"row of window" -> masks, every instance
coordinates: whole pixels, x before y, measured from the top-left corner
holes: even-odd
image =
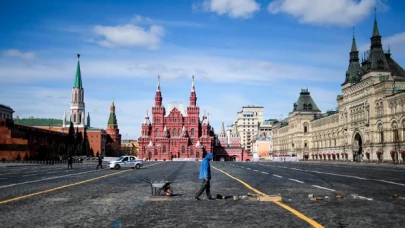
[[[168,132],[171,133],[172,138],[173,137],[177,136],[181,136],[182,134],[182,129],[178,128],[179,129],[172,128],[174,129],[168,129]],[[160,132],[159,128],[156,128],[155,132],[155,136],[161,136],[160,133]],[[190,135],[193,136],[195,135],[195,131],[193,127],[190,132]]]
[[[11,119],[12,117],[12,115],[4,113],[0,113],[0,118]]]
[[[166,146],[162,146],[162,154],[166,154],[167,152]],[[186,153],[186,149],[185,146],[182,146],[181,149],[181,153],[184,154]],[[154,149],[154,155],[158,155],[158,149]],[[190,155],[194,155],[194,150],[192,149],[190,149]],[[146,154],[146,147],[143,148],[144,154]]]

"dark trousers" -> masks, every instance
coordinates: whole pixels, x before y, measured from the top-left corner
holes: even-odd
[[[203,180],[201,187],[198,192],[197,191],[196,197],[199,197],[204,191],[205,189],[207,196],[207,198],[212,198],[210,191],[210,181],[208,180]]]
[[[69,170],[69,166],[72,170],[72,163],[68,163],[68,168]]]
[[[97,170],[100,165],[101,169],[103,169],[102,165],[101,161],[100,164],[99,162],[96,168]]]

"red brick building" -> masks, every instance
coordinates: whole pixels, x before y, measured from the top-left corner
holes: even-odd
[[[152,108],[152,119],[150,119],[147,111],[142,127],[142,134],[139,138],[139,158],[154,160],[170,160],[174,158],[178,158],[197,159],[201,160],[206,152],[213,152],[214,142],[214,134],[209,122],[208,116],[204,113],[202,119],[200,119],[200,109],[197,105],[197,99],[194,82],[194,75],[192,81],[191,91],[189,99],[189,104],[186,111],[181,103],[170,103],[166,109],[162,104],[163,99],[160,86],[160,81],[159,76],[155,99],[155,104]]]
[[[230,139],[228,144],[228,138],[225,131],[224,123],[222,123],[222,127],[221,132],[218,136],[214,154],[214,160],[219,161],[249,161],[252,159],[252,155],[247,152],[241,145],[241,138],[236,128],[236,123],[232,126],[235,126],[230,135]]]

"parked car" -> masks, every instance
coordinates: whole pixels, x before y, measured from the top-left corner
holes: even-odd
[[[143,166],[143,160],[138,158],[134,156],[122,156],[117,159],[109,162],[107,166],[111,169],[119,169],[122,167],[127,167],[139,169]]]

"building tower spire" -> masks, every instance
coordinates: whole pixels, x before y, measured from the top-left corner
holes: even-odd
[[[378,48],[382,48],[381,39],[381,37],[378,26],[376,12],[376,7],[375,9],[375,15],[373,29],[371,40],[371,49]]]
[[[80,65],[80,54],[77,54],[77,59],[78,57],[76,72],[74,84],[72,90],[71,102],[70,109],[70,119],[73,123],[75,127],[83,127],[85,126],[84,119],[85,113],[84,92],[84,88],[83,88],[81,72]]]
[[[359,60],[359,54],[356,43],[354,31],[355,31],[354,26],[353,29],[353,35],[352,39],[351,50],[349,54],[350,56],[348,69],[346,72],[345,84],[346,83],[355,83],[359,81],[360,80],[360,76],[361,68]]]
[[[191,92],[189,100],[190,100],[190,107],[194,107],[196,106],[197,98],[195,88],[194,76],[193,74],[192,79]]]
[[[162,103],[162,98],[160,84],[160,77],[158,74],[158,80],[156,93],[155,98],[155,107],[161,107]]]
[[[115,111],[115,105],[113,100],[112,103],[110,107],[110,114],[108,122],[106,131],[108,136],[110,137],[108,138],[117,145],[121,145],[121,135],[119,134],[119,130],[116,116]]]
[[[91,125],[89,112],[88,111],[87,120],[87,127],[90,127]]]

